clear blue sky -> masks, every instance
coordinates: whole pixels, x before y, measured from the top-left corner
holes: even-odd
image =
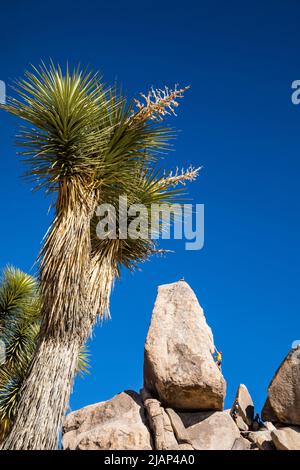
[[[83,2],[54,0],[47,2],[11,0],[0,5],[0,42],[1,46],[0,79],[10,83],[32,63],[39,64],[41,59],[84,64],[102,72],[106,81],[118,79],[129,97],[154,85],[192,84],[177,117],[172,123],[181,129],[174,152],[165,160],[165,167],[204,164],[201,176],[189,189],[193,201],[205,204],[205,248],[197,252],[185,251],[181,241],[163,244],[177,251],[164,259],[154,259],[133,275],[126,272],[115,287],[111,306],[112,320],[97,328],[90,346],[92,357],[92,375],[77,380],[71,402],[72,409],[109,398],[124,389],[139,389],[142,383],[143,346],[158,285],[175,281],[184,276],[196,293],[214,333],[216,344],[224,353],[223,371],[228,383],[227,406],[231,404],[237,386],[241,381],[247,385],[259,410],[265,398],[268,383],[280,362],[287,353],[293,340],[300,338],[299,293],[300,256],[299,251],[300,229],[299,213],[300,199],[299,175],[300,167],[300,107],[291,103],[291,82],[300,78],[299,42],[300,3],[295,0],[251,1],[155,1],[150,2],[124,1],[104,2],[87,0]],[[21,179],[22,169],[13,143],[17,120],[1,112],[0,154],[1,158],[0,203],[1,207],[0,266],[11,263],[27,271],[31,269],[40,247],[41,240],[50,222],[47,212],[49,202],[42,193],[31,193],[29,184]]]

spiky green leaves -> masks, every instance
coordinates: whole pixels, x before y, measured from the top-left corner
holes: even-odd
[[[38,294],[38,287],[35,279],[19,270],[12,267],[9,267],[4,270],[0,287],[0,339],[5,345],[5,363],[0,366],[0,435],[8,430],[12,417],[15,413],[21,385],[27,370],[28,365],[36,346],[37,336],[40,326],[40,304]]]
[[[59,66],[55,68],[53,64],[48,68],[43,65],[38,68],[32,67],[32,71],[25,73],[25,77],[17,83],[15,88],[19,96],[16,100],[12,98],[4,108],[13,114],[20,117],[30,125],[22,128],[17,141],[23,148],[21,153],[26,156],[29,167],[29,174],[33,175],[39,184],[46,184],[50,190],[55,189],[61,178],[79,173],[93,176],[95,167],[99,163],[95,157],[101,154],[107,140],[107,135],[110,131],[110,125],[107,120],[108,106],[106,96],[107,92],[99,81],[99,77],[90,73],[83,73],[78,69],[70,72],[68,66],[65,75]]]
[[[85,346],[82,346],[79,353],[77,366],[77,370],[80,376],[82,376],[85,374],[89,373],[90,367],[90,356],[88,348],[84,345]]]
[[[29,166],[28,174],[34,177],[38,187],[45,185],[49,191],[56,190],[63,179],[79,175],[92,184],[104,186],[116,183],[120,178],[125,184],[127,174],[131,172],[136,161],[145,161],[153,158],[166,147],[169,136],[168,130],[148,122],[148,119],[134,119],[133,102],[127,106],[124,97],[118,92],[116,87],[105,87],[100,81],[100,76],[81,72],[79,68],[70,71],[67,66],[64,74],[60,66],[55,67],[52,62],[51,67],[42,66],[25,73],[25,77],[17,82],[15,89],[19,96],[11,99],[3,108],[26,121],[29,124],[21,129],[18,138],[18,143],[22,148],[21,152]]]
[[[24,315],[30,314],[30,308],[37,289],[36,281],[32,277],[13,267],[8,267],[4,270],[0,287],[0,329],[5,321],[9,321],[17,315],[21,310]]]

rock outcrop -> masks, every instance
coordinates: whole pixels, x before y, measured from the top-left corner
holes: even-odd
[[[249,450],[251,449],[251,445],[250,441],[241,436],[242,437],[237,438],[234,443],[231,449],[232,450]]]
[[[237,426],[240,431],[248,431],[249,429],[248,425],[245,422],[242,418],[241,416],[237,415],[234,419],[235,422]]]
[[[176,412],[168,407],[167,412],[170,418],[174,432],[178,442],[189,444],[194,450],[231,450],[235,442],[241,435],[230,415],[227,411],[217,412]]]
[[[110,400],[91,405],[69,414],[64,423],[62,443],[64,449],[71,450],[149,450],[153,447],[149,430],[146,424],[145,411],[141,398],[136,392],[130,391],[120,393]]]
[[[143,399],[148,419],[149,427],[152,433],[154,441],[154,445],[156,450],[172,450],[179,448],[179,445],[175,437],[171,422],[169,417],[165,410],[161,405],[159,401],[151,396],[144,388],[141,392],[142,399]]]
[[[289,353],[277,370],[268,388],[268,396],[262,412],[263,419],[275,423],[283,423],[293,425],[300,425],[300,348],[296,348]]]
[[[300,397],[300,349],[292,350],[277,371],[269,387],[267,400],[263,410],[264,424],[259,418],[258,413],[254,419],[254,404],[245,384],[239,385],[232,409],[223,411],[223,406],[225,395],[225,381],[220,370],[213,360],[214,346],[212,332],[207,324],[202,310],[193,291],[186,282],[180,281],[159,287],[158,293],[145,346],[144,387],[139,394],[132,391],[122,392],[109,400],[85,407],[68,415],[64,424],[62,443],[64,449],[73,450],[289,450],[300,450]]]
[[[144,386],[166,406],[179,409],[214,410],[222,410],[226,389],[225,381],[220,370],[215,363],[212,355],[215,350],[212,333],[206,322],[203,311],[194,293],[187,283],[182,280],[176,283],[164,285],[159,287],[145,346],[144,365]]]
[[[252,431],[247,433],[247,439],[251,442],[255,444],[260,450],[274,450],[275,448],[274,443],[273,445],[272,439],[271,432],[267,430],[260,430],[256,432]]]
[[[284,427],[276,430],[271,433],[273,441],[277,450],[300,450],[300,427],[294,427]]]

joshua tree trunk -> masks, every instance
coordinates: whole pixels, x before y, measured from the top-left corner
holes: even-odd
[[[62,420],[67,410],[77,364],[78,355],[81,344],[77,341],[67,341],[42,339],[32,363],[30,372],[24,385],[16,419],[12,429],[4,444],[3,449],[25,450],[56,449],[58,444],[58,439],[62,424]]]
[[[109,262],[102,261],[101,266],[91,256],[90,220],[96,206],[97,196],[91,192],[87,193],[82,190],[83,186],[74,181],[72,185],[61,188],[58,197],[55,219],[41,254],[41,284],[43,304],[42,309],[43,319],[38,348],[31,365],[22,390],[17,414],[11,431],[3,445],[2,449],[53,449],[57,448],[59,434],[68,405],[77,366],[77,360],[80,347],[89,335],[98,313],[104,310],[107,306],[113,275]]]

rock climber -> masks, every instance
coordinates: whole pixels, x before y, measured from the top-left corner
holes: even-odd
[[[253,420],[253,430],[257,430],[264,425],[263,424],[263,423],[258,413],[257,412]]]
[[[231,414],[233,419],[236,420],[236,419],[239,414],[240,408],[239,410],[239,405],[237,401],[235,401]]]
[[[215,359],[216,363],[219,368],[220,369],[221,369],[222,361],[222,351],[217,351],[216,349],[215,354]]]

